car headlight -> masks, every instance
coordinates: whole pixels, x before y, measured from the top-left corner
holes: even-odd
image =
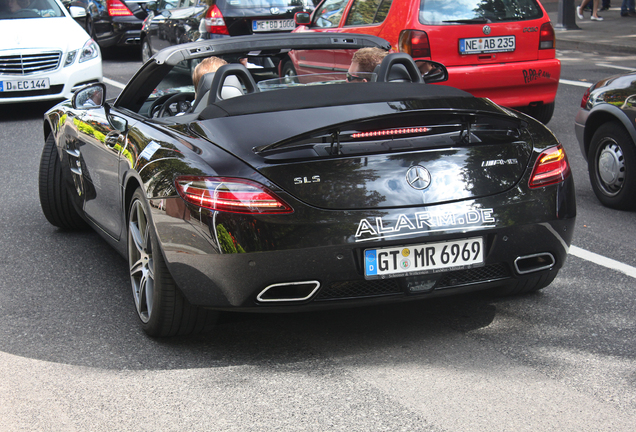
[[[68,53],[65,61],[64,66],[65,67],[69,66],[74,63],[77,54],[77,50],[73,50]]]
[[[99,48],[97,44],[94,40],[90,39],[84,45],[80,52],[79,62],[81,63],[90,60],[99,56]]]

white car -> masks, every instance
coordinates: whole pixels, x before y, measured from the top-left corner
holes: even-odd
[[[71,6],[69,12],[59,0],[0,0],[0,104],[41,100],[71,99],[74,91],[86,84],[103,81],[101,53],[98,46],[74,19],[86,16],[83,8]]]

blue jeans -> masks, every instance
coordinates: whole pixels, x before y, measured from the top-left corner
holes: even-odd
[[[635,12],[636,10],[635,4],[635,0],[623,0],[621,7],[621,15],[626,14],[629,12]]]

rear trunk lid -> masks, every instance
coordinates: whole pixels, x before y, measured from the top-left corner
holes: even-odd
[[[532,137],[524,120],[508,113],[486,99],[466,98],[433,99],[300,109],[280,112],[266,112],[209,119],[193,125],[195,132],[243,160],[283,190],[297,199],[315,207],[338,210],[400,207],[436,204],[497,194],[514,187],[520,180],[528,167],[533,147]]]

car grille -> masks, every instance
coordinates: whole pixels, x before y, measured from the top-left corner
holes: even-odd
[[[324,288],[319,292],[315,299],[316,301],[355,298],[374,297],[378,296],[401,295],[407,293],[400,284],[399,279],[380,279],[376,280],[364,280],[335,282]],[[487,266],[449,272],[442,275],[434,285],[433,290],[443,289],[477,283],[487,282],[505,279],[510,277],[510,272],[508,268],[505,264],[495,264]]]
[[[53,70],[58,68],[62,54],[59,50],[54,52],[31,54],[26,54],[4,55],[0,56],[0,73],[14,75],[27,75],[35,73]]]

